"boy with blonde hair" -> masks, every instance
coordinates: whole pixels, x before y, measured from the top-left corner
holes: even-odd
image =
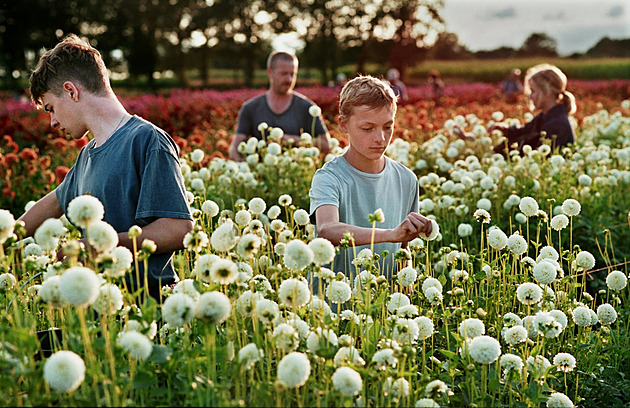
[[[352,234],[355,246],[342,249],[334,259],[332,267],[337,272],[342,272],[352,279],[356,267],[351,264],[355,254],[373,244],[373,254],[379,254],[386,250],[390,255],[379,260],[381,273],[391,278],[394,274],[393,253],[422,233],[431,234],[431,220],[418,213],[419,186],[417,178],[411,170],[384,155],[392,139],[394,129],[397,98],[390,86],[382,80],[369,76],[359,76],[348,82],[341,91],[339,105],[339,128],[349,136],[349,146],[344,154],[333,159],[315,173],[309,193],[310,199],[310,212],[315,219],[318,236],[327,239],[337,246],[341,243],[346,233]],[[385,221],[378,223],[374,232],[368,216],[380,208],[383,212]]]

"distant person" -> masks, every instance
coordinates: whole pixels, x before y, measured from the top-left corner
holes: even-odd
[[[348,81],[347,77],[345,73],[341,72],[342,73],[338,73],[337,78],[336,85],[341,88],[343,88],[346,84]]]
[[[418,213],[418,180],[412,171],[384,154],[391,142],[394,133],[397,98],[392,89],[385,81],[369,76],[358,76],[349,81],[340,93],[339,110],[339,128],[348,135],[349,145],[345,153],[324,164],[314,175],[309,193],[310,199],[310,215],[314,217],[318,236],[327,239],[335,245],[340,245],[346,233],[351,233],[356,247],[342,248],[335,258],[333,267],[336,272],[341,272],[351,279],[355,270],[352,261],[357,253],[374,243],[373,252],[380,255],[386,249],[390,254],[379,261],[382,273],[391,277],[394,272],[393,254],[421,233],[430,234],[432,229],[431,220]],[[377,223],[374,232],[368,216],[380,208],[384,212],[384,221]]]
[[[520,69],[516,68],[510,72],[507,78],[504,79],[501,84],[501,91],[507,100],[511,102],[515,102],[519,95],[523,94],[523,85],[521,84],[520,77],[521,73]]]
[[[148,272],[140,262],[139,282],[135,281],[136,271],[126,274],[132,286],[131,290],[144,287],[145,274],[150,294],[158,300],[162,286],[175,283],[178,279],[173,263],[173,253],[183,248],[183,238],[194,227],[180,166],[178,146],[167,133],[146,120],[128,113],[112,90],[105,65],[99,52],[75,35],[69,35],[55,47],[44,54],[30,78],[30,93],[35,104],[50,114],[51,126],[63,130],[75,139],[80,139],[89,132],[93,139],[79,152],[76,162],[59,186],[39,200],[18,219],[24,222],[27,237],[31,236],[48,218],[58,218],[68,211],[69,203],[78,196],[90,195],[100,200],[104,208],[104,220],[118,232],[118,245],[134,250],[133,242],[129,236],[131,226],[140,226],[143,232],[136,238],[139,245],[146,239],[155,242],[158,250],[148,258]]]
[[[567,80],[566,76],[558,67],[547,64],[540,64],[528,69],[525,78],[524,92],[529,98],[531,110],[540,111],[531,121],[522,126],[509,126],[503,123],[497,123],[492,125],[487,129],[488,133],[498,130],[508,139],[494,147],[494,152],[507,154],[510,148],[515,145],[522,155],[524,145],[529,145],[532,149],[536,149],[543,143],[543,139],[550,139],[552,150],[575,142],[575,133],[568,117],[576,112],[575,98],[572,93],[566,90]],[[470,134],[465,134],[461,127],[456,126],[454,130],[461,138],[469,140],[475,138]]]
[[[431,90],[434,101],[439,102],[444,92],[444,88],[445,86],[443,81],[442,81],[440,73],[436,70],[431,70],[428,75],[428,81],[431,87]]]
[[[393,90],[399,101],[407,101],[409,97],[408,96],[408,91],[406,86],[400,78],[400,73],[398,69],[394,68],[390,68],[387,72],[387,80],[390,84]]]
[[[241,108],[238,117],[237,128],[229,149],[229,158],[236,161],[244,161],[238,150],[238,145],[252,136],[260,140],[263,136],[258,128],[260,124],[264,122],[270,127],[277,127],[282,129],[284,133],[282,140],[287,144],[291,141],[297,145],[303,132],[312,133],[313,116],[309,113],[309,108],[315,104],[312,100],[294,90],[297,78],[298,60],[294,55],[286,52],[277,51],[270,54],[267,61],[267,73],[269,80],[269,88],[264,94],[246,101]],[[315,134],[311,135],[315,144],[323,154],[327,154],[330,149],[329,142],[330,136],[321,114],[315,118]]]

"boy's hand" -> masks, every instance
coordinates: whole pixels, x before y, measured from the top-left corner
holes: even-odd
[[[407,242],[413,240],[421,233],[427,234],[427,236],[431,234],[432,228],[431,220],[416,212],[412,212],[396,227],[392,231],[393,237],[392,242]]]
[[[502,123],[498,123],[497,124],[493,124],[487,128],[487,133],[490,134],[495,130],[498,130],[502,132],[502,133],[506,131],[509,127],[508,125]]]

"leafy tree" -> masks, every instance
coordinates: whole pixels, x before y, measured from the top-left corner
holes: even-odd
[[[529,57],[533,56],[548,57],[554,57],[558,56],[557,49],[557,41],[545,33],[534,33],[529,36],[521,47],[518,52],[519,55]]]

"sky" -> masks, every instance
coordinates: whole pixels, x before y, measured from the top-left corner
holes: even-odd
[[[557,41],[557,51],[562,56],[585,52],[605,36],[614,39],[630,39],[630,1],[626,0],[445,0],[445,4],[440,14],[445,21],[446,31],[457,34],[459,41],[471,51],[490,50],[505,46],[513,48],[520,48],[531,33],[545,33]]]

